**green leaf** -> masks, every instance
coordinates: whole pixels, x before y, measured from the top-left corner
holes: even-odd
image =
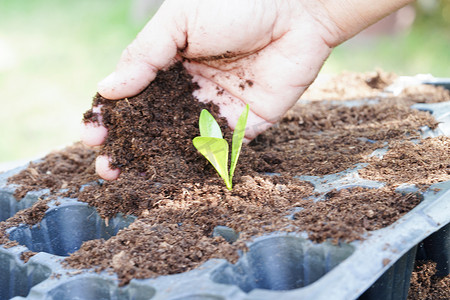
[[[228,189],[231,190],[232,184],[228,175],[228,157],[229,147],[227,141],[221,138],[209,137],[205,137],[195,137],[193,140],[193,144],[196,149],[212,164],[218,173],[223,179]]]
[[[218,138],[222,139],[223,138],[221,130],[219,125],[212,115],[205,109],[204,108],[201,112],[199,119],[199,125],[200,133],[201,137],[211,137]]]
[[[236,125],[235,129],[233,133],[232,142],[231,160],[230,171],[230,183],[232,180],[239,156],[242,146],[243,139],[245,135],[245,131],[248,117],[249,109],[249,105],[247,104],[243,112],[240,116]]]

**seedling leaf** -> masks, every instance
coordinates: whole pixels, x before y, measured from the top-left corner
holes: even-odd
[[[236,125],[232,138],[231,164],[230,167],[230,183],[232,180],[239,156],[242,146],[243,139],[245,136],[245,131],[248,117],[249,109],[249,105],[247,104],[243,112],[240,116]]]
[[[200,114],[199,121],[200,136],[205,137],[223,138],[221,130],[219,125],[212,115],[205,109],[203,109]]]
[[[193,144],[196,149],[212,164],[218,173],[223,179],[228,189],[231,190],[232,188],[232,184],[228,175],[228,157],[229,147],[227,142],[225,139],[213,137],[206,137],[202,136],[200,137],[195,137],[193,140]]]
[[[202,110],[199,119],[200,137],[195,137],[193,140],[193,145],[214,167],[220,176],[224,181],[228,189],[232,190],[232,178],[234,173],[241,149],[243,140],[245,136],[245,130],[249,111],[249,107],[247,104],[244,111],[239,118],[233,133],[232,142],[230,173],[228,173],[228,155],[229,149],[228,142],[224,139],[219,125],[212,115],[206,110]]]

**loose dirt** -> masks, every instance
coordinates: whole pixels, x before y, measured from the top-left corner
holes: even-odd
[[[411,283],[407,300],[441,300],[450,299],[450,275],[443,277],[439,277],[435,276],[436,272],[436,263],[431,261],[417,261],[411,277]]]
[[[418,141],[421,126],[436,127],[436,122],[429,113],[410,109],[411,105],[418,102],[447,101],[450,96],[441,89],[432,87],[434,98],[407,94],[380,97],[380,92],[395,76],[378,72],[359,76],[350,83],[365,91],[366,100],[356,105],[345,105],[339,101],[301,101],[276,125],[243,147],[234,179],[234,189],[229,191],[214,170],[192,145],[192,139],[198,135],[198,116],[205,107],[217,118],[227,139],[231,140],[231,132],[223,119],[218,118],[219,109],[211,104],[199,103],[191,94],[197,88],[180,63],[169,70],[158,73],[157,78],[139,95],[118,101],[109,101],[96,94],[92,106],[101,106],[101,116],[90,110],[84,116],[85,121],[101,121],[108,130],[107,140],[100,149],[88,149],[79,144],[48,156],[12,178],[9,182],[21,185],[16,194],[19,200],[28,190],[50,188],[53,194],[77,197],[95,207],[104,218],[110,218],[119,213],[136,215],[139,219],[108,240],[87,241],[65,261],[71,267],[115,271],[124,285],[134,278],[144,278],[183,272],[194,268],[211,258],[225,258],[234,263],[238,258],[238,250],[246,251],[245,242],[256,236],[275,231],[306,231],[315,243],[327,240],[346,242],[361,238],[366,233],[393,223],[421,201],[417,195],[396,193],[395,188],[406,181],[424,188],[433,183],[450,179],[449,138],[443,137]],[[357,188],[329,192],[325,201],[312,201],[316,196],[312,184],[298,179],[298,175],[326,175],[343,171],[360,163],[369,164],[359,172],[364,178],[386,182],[386,186],[379,190]],[[121,169],[120,179],[109,182],[100,180],[94,173],[94,158],[99,153],[111,156],[111,165]],[[2,232],[25,217],[25,223],[37,223],[43,215],[42,209],[36,214],[33,207],[22,211],[0,225]],[[241,234],[233,244],[211,234],[217,225],[228,226]],[[370,155],[375,149],[387,147],[389,152],[381,159]],[[345,89],[334,88],[336,98],[347,98]],[[0,243],[9,242],[3,233]],[[79,187],[91,183],[80,192]],[[327,90],[327,95],[333,98],[332,92]]]

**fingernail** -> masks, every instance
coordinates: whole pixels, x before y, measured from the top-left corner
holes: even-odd
[[[116,79],[116,72],[114,72],[112,73],[98,83],[98,86],[99,90],[102,90],[106,88],[111,89],[111,86],[115,85],[117,80]]]

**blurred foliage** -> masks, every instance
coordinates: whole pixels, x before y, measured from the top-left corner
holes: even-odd
[[[419,0],[414,3],[414,7],[416,8],[416,25],[422,24],[424,23],[431,24],[434,26],[450,26],[450,0]]]
[[[27,0],[0,0],[0,102],[2,106],[0,110],[0,162],[39,156],[57,147],[69,144],[79,139],[79,128],[82,115],[90,106],[91,100],[96,91],[96,83],[113,70],[122,51],[134,37],[145,22],[132,22],[130,14],[131,0],[121,1],[97,0],[80,0],[76,1],[48,0],[31,1]]]
[[[322,70],[325,73],[338,73],[343,70],[364,72],[379,68],[402,75],[414,75],[420,73],[428,73],[440,77],[450,77],[449,67],[450,63],[450,0],[435,1],[431,0],[415,2],[416,17],[411,27],[401,32],[362,38],[358,36],[336,47]]]

